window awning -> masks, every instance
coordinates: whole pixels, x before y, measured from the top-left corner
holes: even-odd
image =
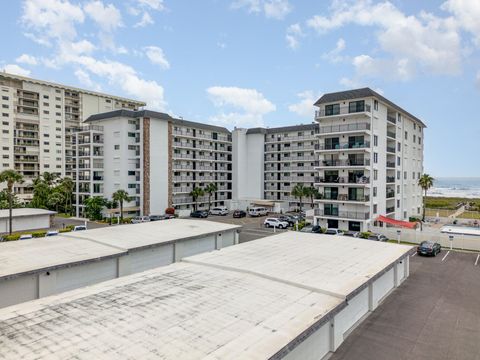
[[[383,216],[378,216],[375,221],[379,221],[387,223],[393,225],[397,227],[403,227],[412,229],[416,227],[417,225],[417,223],[416,222],[412,222],[397,220]]]

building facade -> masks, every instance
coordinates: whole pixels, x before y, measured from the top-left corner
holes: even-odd
[[[325,227],[356,231],[364,231],[381,215],[399,220],[407,220],[421,214],[422,193],[417,181],[423,172],[423,141],[425,124],[420,120],[379,94],[368,88],[326,94],[317,101],[316,120],[319,124],[318,133],[318,176],[315,182],[324,198],[317,200],[318,207],[315,211],[315,219],[318,224]]]
[[[299,199],[291,195],[292,190],[298,183],[310,188],[314,186],[316,161],[315,148],[318,141],[316,135],[318,124],[311,124],[272,128],[234,129],[233,133],[234,163],[233,181],[234,187],[234,198],[239,200],[243,199],[262,200],[284,203],[287,209],[299,208]],[[310,203],[310,199],[303,199],[305,203]]]
[[[24,176],[25,182],[17,186],[15,190],[21,200],[27,201],[32,198],[32,180],[37,177],[45,171],[59,174],[61,176],[72,176],[72,170],[74,161],[72,144],[72,136],[74,129],[78,128],[82,122],[92,114],[123,108],[136,109],[146,104],[137,101],[20,76],[10,74],[2,72],[0,76],[1,140],[0,155],[1,161],[0,170],[7,169],[14,169]]]
[[[179,214],[188,214],[197,204],[200,209],[208,208],[209,201],[213,206],[227,204],[231,198],[231,175],[232,149],[230,132],[225,128],[172,118],[167,114],[146,110],[138,111],[118,110],[91,116],[86,121],[87,125],[77,130],[74,136],[76,160],[74,178],[76,182],[75,204],[77,216],[84,216],[84,202],[87,197],[96,196],[111,199],[114,192],[120,189],[125,190],[129,193],[131,201],[125,204],[125,215],[139,215],[164,214],[166,207],[174,207]],[[209,184],[216,184],[216,191],[194,200],[190,194],[195,187],[206,189]]]

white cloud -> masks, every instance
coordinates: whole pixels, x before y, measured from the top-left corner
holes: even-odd
[[[253,13],[258,14],[263,12],[266,18],[272,18],[280,20],[284,19],[286,15],[292,11],[292,7],[288,0],[237,0],[232,2],[231,7],[234,9],[238,9],[245,8],[249,13]]]
[[[169,69],[170,65],[162,49],[156,46],[148,46],[143,48],[147,57],[153,64],[158,64],[161,68],[165,69]]]
[[[341,85],[348,89],[352,89],[359,88],[363,87],[362,83],[361,83],[356,80],[345,77],[342,77],[339,82],[340,84]]]
[[[263,94],[254,89],[241,88],[237,87],[229,87],[216,86],[206,89],[207,93],[215,106],[222,109],[222,112],[211,118],[212,122],[220,123],[226,126],[238,126],[242,127],[255,126],[263,126],[263,116],[276,110],[276,106],[265,98]]]
[[[138,4],[141,6],[148,7],[158,11],[161,11],[165,9],[163,0],[137,0]]]
[[[84,7],[84,11],[102,30],[106,32],[110,32],[121,26],[122,26],[122,17],[120,11],[112,4],[105,5],[102,1],[97,0],[87,3]]]
[[[313,119],[314,111],[314,103],[319,99],[321,95],[317,94],[310,90],[307,90],[297,94],[300,99],[300,101],[294,104],[289,105],[288,108],[289,111],[298,114],[298,115],[309,119]]]
[[[299,38],[304,36],[302,29],[300,24],[296,23],[291,25],[287,28],[286,35],[286,39],[288,47],[295,50],[299,47]]]
[[[17,58],[16,61],[17,63],[21,63],[31,65],[37,65],[38,63],[37,59],[33,56],[28,54],[23,54]]]
[[[385,78],[389,78],[395,80],[401,80],[405,81],[411,79],[415,73],[414,67],[409,58],[393,59],[383,59],[373,58],[368,55],[360,55],[353,58],[352,63],[356,70],[357,75],[361,77],[372,77],[381,76]]]
[[[82,85],[86,86],[95,90],[96,91],[100,91],[101,89],[100,85],[96,83],[91,79],[89,74],[85,71],[81,69],[77,69],[74,73],[75,75]]]
[[[344,56],[340,55],[346,47],[346,43],[344,39],[340,38],[337,42],[335,48],[328,52],[323,54],[322,57],[323,58],[333,63],[337,63],[344,60]]]
[[[418,16],[407,16],[389,2],[374,3],[370,0],[349,1],[345,0],[337,0],[332,3],[330,16],[315,16],[307,21],[307,25],[315,30],[320,34],[351,24],[374,27],[378,29],[377,38],[381,48],[390,58],[381,60],[372,59],[381,65],[382,70],[377,72],[378,77],[384,75],[383,67],[388,67],[396,72],[395,77],[406,79],[410,77],[419,70],[430,73],[451,75],[459,73],[461,65],[461,57],[460,38],[455,21],[451,18],[440,18],[422,11]],[[369,66],[369,74],[374,75],[375,71]],[[400,68],[394,69],[399,64]]]
[[[148,25],[154,24],[154,22],[152,18],[149,13],[145,11],[142,16],[141,20],[134,25],[134,27],[144,27]]]
[[[7,64],[0,70],[5,72],[22,76],[29,76],[31,72],[27,69],[25,69],[16,64]]]
[[[466,0],[449,0],[442,4],[442,9],[448,11],[453,14],[457,22],[458,26],[471,33],[474,37],[475,42],[477,46],[480,46],[480,2],[473,0],[470,1]]]

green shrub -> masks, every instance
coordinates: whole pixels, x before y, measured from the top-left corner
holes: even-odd
[[[365,232],[361,232],[360,234],[360,238],[367,239],[368,239],[371,234],[371,232],[367,232],[369,231]]]
[[[16,233],[18,234],[5,235],[4,237],[4,241],[14,241],[19,240],[19,239],[21,235],[22,234]]]
[[[59,233],[64,233],[73,231],[71,230],[73,229],[66,228],[62,229],[61,230],[60,228]]]
[[[130,218],[124,218],[122,223],[125,224],[130,224],[132,219]]]
[[[421,219],[417,217],[409,217],[409,222],[416,222],[421,221]]]
[[[35,231],[37,232],[32,232],[32,236],[35,238],[45,237],[46,233],[46,231]]]

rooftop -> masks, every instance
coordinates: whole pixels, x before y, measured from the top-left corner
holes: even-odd
[[[368,87],[364,88],[356,89],[325,94],[316,101],[314,105],[319,106],[322,104],[326,104],[334,102],[363,98],[368,97],[375,97],[389,106],[402,113],[405,114],[412,119],[418,122],[425,127],[427,126],[418,118],[386,98]]]
[[[72,265],[85,262],[92,262],[108,257],[124,255],[130,250],[162,245],[181,240],[192,239],[210,234],[215,234],[219,232],[239,228],[240,226],[215,222],[184,219],[174,219],[163,221],[159,221],[123,226],[116,226],[62,234],[57,236],[18,241],[0,243],[0,279],[22,275],[28,273],[34,273]]]
[[[51,82],[35,79],[28,77],[17,75],[4,72],[0,72],[0,79],[2,77],[19,81],[24,81],[36,84],[50,86],[58,88],[71,90],[93,95],[97,96],[106,97],[122,101],[133,103],[139,106],[145,106],[146,103],[136,100],[126,98],[93,91],[83,89],[61,84],[57,83]]]
[[[35,216],[46,215],[52,215],[57,213],[54,211],[47,210],[43,209],[31,208],[15,208],[17,209],[12,209],[12,216],[15,217]],[[4,209],[0,210],[0,219],[9,218],[9,210],[7,209]]]
[[[286,232],[274,236],[187,258],[182,262],[76,290],[5,308],[0,310],[0,335],[2,339],[2,356],[13,358],[25,357],[46,358],[53,356],[60,358],[103,358],[222,359],[229,358],[254,359],[277,358],[285,355],[306,338],[304,334],[326,322],[331,316],[345,307],[348,295],[365,286],[397,260],[407,256],[412,247],[325,235]]]
[[[296,131],[315,130],[318,125],[317,123],[313,123],[309,124],[302,124],[296,125],[286,126],[271,128],[251,128],[247,130],[247,134],[256,134],[261,133],[266,134],[279,133]]]

